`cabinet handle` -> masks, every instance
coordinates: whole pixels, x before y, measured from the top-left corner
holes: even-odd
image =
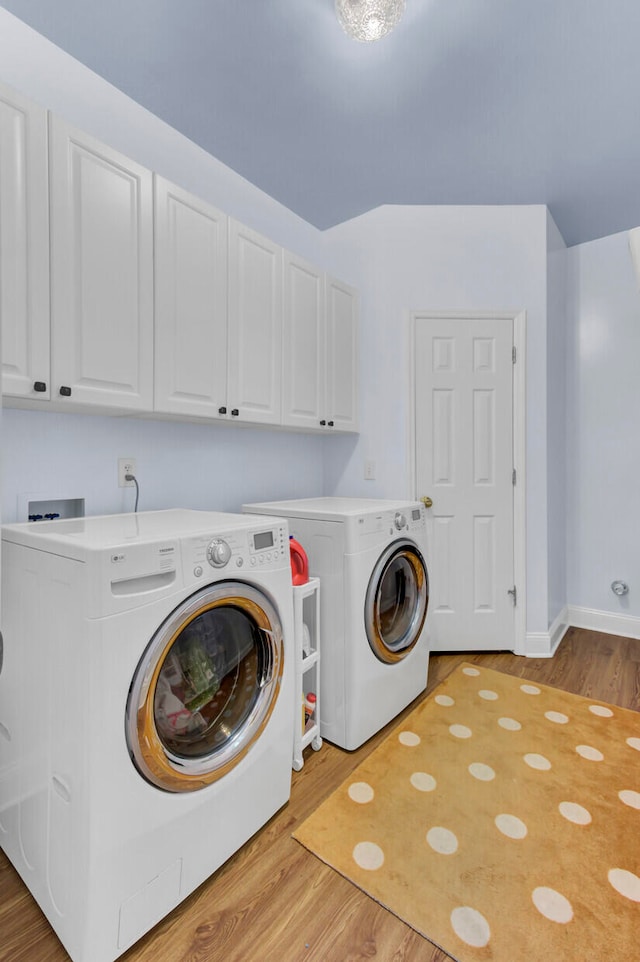
[[[227,408],[224,406],[223,406],[218,409],[218,413],[222,415],[223,415],[227,413]]]
[[[33,387],[34,391],[39,393],[46,392],[47,387],[46,382],[42,381],[35,381]]]
[[[329,420],[328,422],[328,426],[332,427],[334,426],[334,422],[333,420]]]
[[[239,409],[235,408],[231,410],[231,415],[234,416],[238,416],[239,414]]]
[[[324,420],[320,420],[320,422],[319,422],[321,426],[326,426],[326,420],[322,419]]]
[[[71,396],[72,391],[70,387],[68,386],[61,386],[59,390],[59,395],[67,397]]]

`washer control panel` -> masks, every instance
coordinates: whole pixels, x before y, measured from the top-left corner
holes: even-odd
[[[289,549],[287,524],[260,524],[254,528],[227,531],[186,539],[183,543],[183,556],[185,577],[197,580],[211,578],[214,571],[224,572],[224,577],[232,577],[239,569],[260,570],[279,568],[289,563],[288,553]]]

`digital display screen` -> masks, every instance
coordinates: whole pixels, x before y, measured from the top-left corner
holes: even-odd
[[[412,520],[415,521],[419,521],[420,519],[420,509],[412,509]]]
[[[274,543],[273,535],[273,531],[266,531],[254,535],[254,550],[258,551],[264,549],[273,547]]]

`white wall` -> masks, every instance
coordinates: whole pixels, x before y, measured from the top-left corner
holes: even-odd
[[[566,521],[567,511],[566,456],[567,381],[567,323],[566,280],[567,250],[563,239],[551,216],[547,216],[547,480],[548,596],[548,619],[550,627],[567,605],[566,555],[567,539]]]
[[[568,596],[571,605],[588,611],[605,612],[622,617],[618,630],[640,636],[640,622],[625,625],[624,618],[640,618],[640,295],[633,273],[626,232],[570,248],[568,252],[568,304],[569,330],[567,472],[568,492]],[[611,592],[610,585],[615,578],[628,582],[631,592],[621,600]]]
[[[414,480],[410,474],[409,312],[418,310],[527,311],[527,631],[544,632],[548,627],[547,525],[546,300],[546,207],[504,207],[382,207],[329,231],[328,236],[351,246],[363,260],[363,311],[361,355],[362,405],[361,432],[358,442],[335,442],[327,452],[326,489],[337,493],[389,497],[406,497],[429,492],[414,492]],[[375,459],[378,471],[376,481],[364,481],[364,459]]]

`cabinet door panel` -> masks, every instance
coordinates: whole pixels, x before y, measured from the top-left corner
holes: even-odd
[[[74,131],[57,118],[52,118],[50,130],[51,155],[52,377],[54,397],[62,385],[70,388],[75,402],[146,411],[152,407],[153,348],[153,280],[152,183],[150,171],[80,132]]]
[[[282,340],[282,250],[277,245],[233,220],[230,224],[228,381],[228,405],[231,410],[238,409],[240,419],[258,423],[279,424],[281,413]]]
[[[156,175],[155,182],[155,321],[155,409],[171,413],[219,417],[219,409],[227,403],[227,217],[209,205]]]
[[[0,87],[0,311],[2,350],[2,389],[4,394],[20,397],[49,398],[49,245],[47,123],[46,110],[6,88]],[[44,391],[34,392],[35,381],[47,386]]]
[[[357,427],[357,347],[358,299],[356,291],[347,285],[328,277],[326,281],[327,324],[326,341],[326,363],[327,409],[329,420],[333,421],[336,429],[356,431]]]
[[[320,427],[320,421],[327,419],[325,407],[324,356],[324,287],[321,273],[311,265],[288,253],[285,256],[285,292],[283,346],[284,367],[283,376],[283,423],[303,427]]]

